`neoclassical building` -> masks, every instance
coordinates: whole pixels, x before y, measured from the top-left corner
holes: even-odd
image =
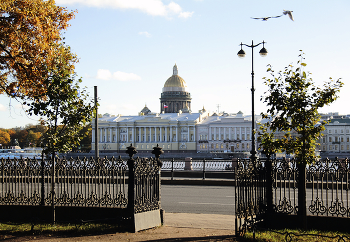
[[[173,75],[167,79],[162,90],[160,101],[160,112],[169,113],[177,113],[181,110],[182,111],[187,111],[191,110],[191,96],[187,89],[187,85],[183,78],[178,75],[178,69],[176,63],[173,68]]]
[[[240,112],[236,114],[224,114],[220,115],[214,114],[204,119],[201,123],[197,124],[197,151],[201,153],[222,152],[226,153],[235,152],[249,152],[251,148],[251,136],[252,132],[251,128],[251,116],[245,116]],[[256,116],[256,120],[258,121],[262,118],[260,116]]]
[[[104,116],[99,119],[99,128],[98,132],[99,138],[99,150],[107,152],[116,152],[125,151],[127,146],[131,143],[135,146],[140,153],[149,152],[158,144],[166,152],[182,152],[184,153],[196,151],[196,125],[201,122],[202,119],[205,114],[199,113],[182,113],[181,111],[178,113],[163,113],[161,114],[151,113],[144,115],[141,111],[139,116]],[[95,131],[93,127],[92,134],[93,148],[94,150]]]

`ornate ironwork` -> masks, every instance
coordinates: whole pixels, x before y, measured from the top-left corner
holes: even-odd
[[[266,192],[265,177],[266,173],[265,168],[262,163],[258,159],[254,164],[249,160],[238,160],[238,164],[235,170],[235,196],[236,214],[236,233],[240,234],[244,233],[247,228],[247,226],[250,227],[266,212]]]
[[[0,181],[0,204],[25,205],[51,205],[53,200],[56,206],[93,206],[116,207],[126,207],[128,201],[127,186],[126,182],[127,174],[127,163],[120,158],[100,158],[96,160],[92,158],[76,159],[57,159],[55,167],[55,194],[52,193],[52,160],[46,160],[41,167],[41,161],[34,159],[0,159],[1,168]],[[44,204],[40,204],[43,200]]]
[[[158,162],[158,158],[149,158],[151,159],[143,158],[137,158],[134,163],[134,185],[135,193],[134,212],[139,213],[153,210],[160,209],[160,171],[161,167]]]
[[[306,203],[307,211],[307,215],[337,217],[345,217],[350,218],[350,163],[348,159],[341,160],[336,158],[335,160],[318,160],[311,164],[306,166],[306,191],[307,199]],[[244,231],[244,226],[248,226],[246,221],[253,221],[264,214],[265,204],[265,190],[261,189],[258,184],[263,184],[265,181],[264,175],[260,174],[267,171],[263,169],[266,165],[264,160],[259,159],[256,166],[247,161],[240,161],[235,171],[236,181],[236,215],[237,221],[236,230],[238,234]],[[266,189],[272,189],[272,212],[276,213],[291,214],[297,215],[298,211],[298,186],[299,172],[295,160],[282,159],[280,160],[275,159],[271,163],[272,167],[271,170],[272,182],[271,187]],[[260,206],[256,205],[260,202]]]

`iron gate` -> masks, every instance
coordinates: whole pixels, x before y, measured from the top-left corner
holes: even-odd
[[[235,216],[235,225],[236,235],[242,235],[249,228],[254,228],[256,222],[260,221],[265,213],[267,208],[266,201],[266,170],[260,159],[252,163],[249,159],[237,159],[237,166],[235,169],[235,209],[236,207]]]

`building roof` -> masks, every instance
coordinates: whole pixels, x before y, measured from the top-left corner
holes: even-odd
[[[130,123],[137,122],[141,122],[146,121],[144,122],[155,121],[161,122],[168,121],[166,122],[176,121],[185,122],[187,121],[192,122],[199,121],[200,117],[203,114],[199,113],[164,113],[160,114],[155,114],[139,116],[120,116],[120,115],[116,117],[107,117],[105,116],[101,118],[99,118],[99,121],[106,123],[107,122]]]
[[[179,91],[186,92],[187,85],[183,78],[182,78],[178,75],[178,71],[176,63],[173,68],[173,75],[167,79],[167,80],[164,85],[163,90],[163,92],[175,92]]]
[[[172,75],[172,76],[168,78],[164,85],[164,87],[183,87],[183,88],[187,87],[186,83],[183,78],[182,78],[178,75]]]

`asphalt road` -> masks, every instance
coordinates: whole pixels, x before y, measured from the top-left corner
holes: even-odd
[[[161,185],[161,206],[166,212],[173,213],[193,213],[214,214],[233,215],[235,207],[234,194],[234,187],[226,186],[193,186],[187,185],[183,186],[179,185]]]

